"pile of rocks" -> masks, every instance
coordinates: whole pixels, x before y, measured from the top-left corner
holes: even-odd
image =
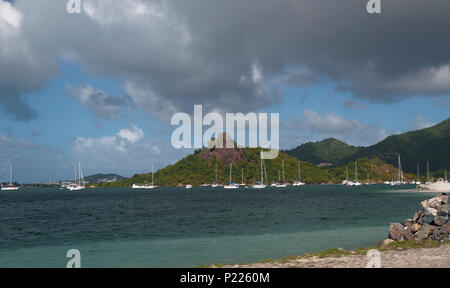
[[[443,193],[443,194],[428,200],[421,202],[419,211],[415,214],[413,219],[407,219],[401,223],[391,223],[389,230],[389,239],[394,240],[437,240],[437,241],[450,239],[450,226],[449,215],[450,205],[448,197],[448,193]]]

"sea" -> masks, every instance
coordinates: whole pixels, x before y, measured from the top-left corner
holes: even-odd
[[[338,185],[310,185],[301,187],[271,188],[263,190],[244,189],[228,190],[221,188],[161,188],[153,190],[134,190],[126,188],[95,189],[73,192],[56,188],[34,188],[0,192],[0,267],[43,267],[64,268],[71,258],[67,258],[67,251],[74,249],[80,251],[80,266],[86,268],[114,267],[197,267],[215,264],[238,264],[251,263],[340,247],[348,249],[375,245],[387,237],[389,224],[411,218],[417,210],[421,201],[438,194],[412,192],[413,186],[370,185],[350,188]]]

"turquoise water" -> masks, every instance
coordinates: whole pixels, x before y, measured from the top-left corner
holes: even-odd
[[[75,192],[56,189],[25,189],[14,192],[0,192],[0,267],[66,267],[66,252],[70,249],[80,249],[83,267],[193,267],[215,263],[247,263],[338,247],[343,247],[347,249],[376,244],[387,236],[389,223],[411,217],[422,200],[432,197],[430,193],[412,193],[381,185],[346,188],[342,186],[311,186],[261,190],[243,189],[228,191],[222,189],[196,188],[190,190],[165,188],[151,191],[134,191],[130,189],[98,189]]]

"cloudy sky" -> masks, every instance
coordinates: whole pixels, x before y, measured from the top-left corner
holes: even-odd
[[[369,16],[365,8],[367,1],[359,0],[332,1],[328,0],[232,0],[222,1],[188,0],[82,0],[82,14],[68,14],[64,0],[0,0],[0,181],[7,179],[9,162],[14,166],[16,179],[27,182],[54,180],[71,177],[75,162],[81,160],[86,174],[97,173],[118,173],[126,176],[149,170],[153,161],[158,169],[175,162],[191,151],[172,149],[170,143],[170,117],[177,112],[192,113],[194,104],[202,104],[205,111],[234,112],[279,112],[281,119],[281,148],[291,148],[305,142],[334,137],[354,145],[371,145],[392,134],[428,127],[450,117],[450,6],[449,0],[408,0],[382,1],[382,14]]]

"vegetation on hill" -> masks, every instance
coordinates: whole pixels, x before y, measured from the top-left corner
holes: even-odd
[[[215,179],[215,168],[217,163],[218,179],[219,184],[229,184],[229,165],[232,161],[232,182],[241,183],[242,169],[244,170],[244,183],[250,184],[260,180],[260,149],[239,148],[231,149],[213,149],[199,150],[176,163],[156,172],[154,177],[155,185],[167,187],[180,186],[191,184],[195,186],[214,183]],[[325,184],[340,183],[346,179],[346,166],[351,180],[355,179],[354,161],[346,165],[332,168],[320,168],[309,162],[300,161],[302,181],[308,184]],[[398,170],[375,157],[358,159],[358,173],[360,182],[366,182],[368,172],[371,183],[391,180],[397,178]],[[280,173],[282,179],[282,164],[284,160],[285,181],[291,183],[298,179],[298,160],[294,157],[281,152],[278,158],[271,160],[264,160],[269,184],[277,181]],[[104,187],[129,187],[135,184],[150,183],[152,174],[137,174],[130,178],[114,183],[103,184]],[[405,175],[406,179],[410,180],[414,179],[414,175]]]
[[[333,138],[329,138],[319,142],[309,142],[302,145],[292,150],[286,151],[287,154],[307,162],[311,162],[314,164],[327,163],[331,163],[336,166],[343,164],[343,159],[344,159],[354,154],[358,151],[358,147],[352,146]]]
[[[85,177],[84,176],[85,181],[90,183],[105,182],[108,180],[114,180],[114,179],[118,180],[122,180],[126,179],[125,177],[115,174],[94,174],[96,175],[92,175]]]

